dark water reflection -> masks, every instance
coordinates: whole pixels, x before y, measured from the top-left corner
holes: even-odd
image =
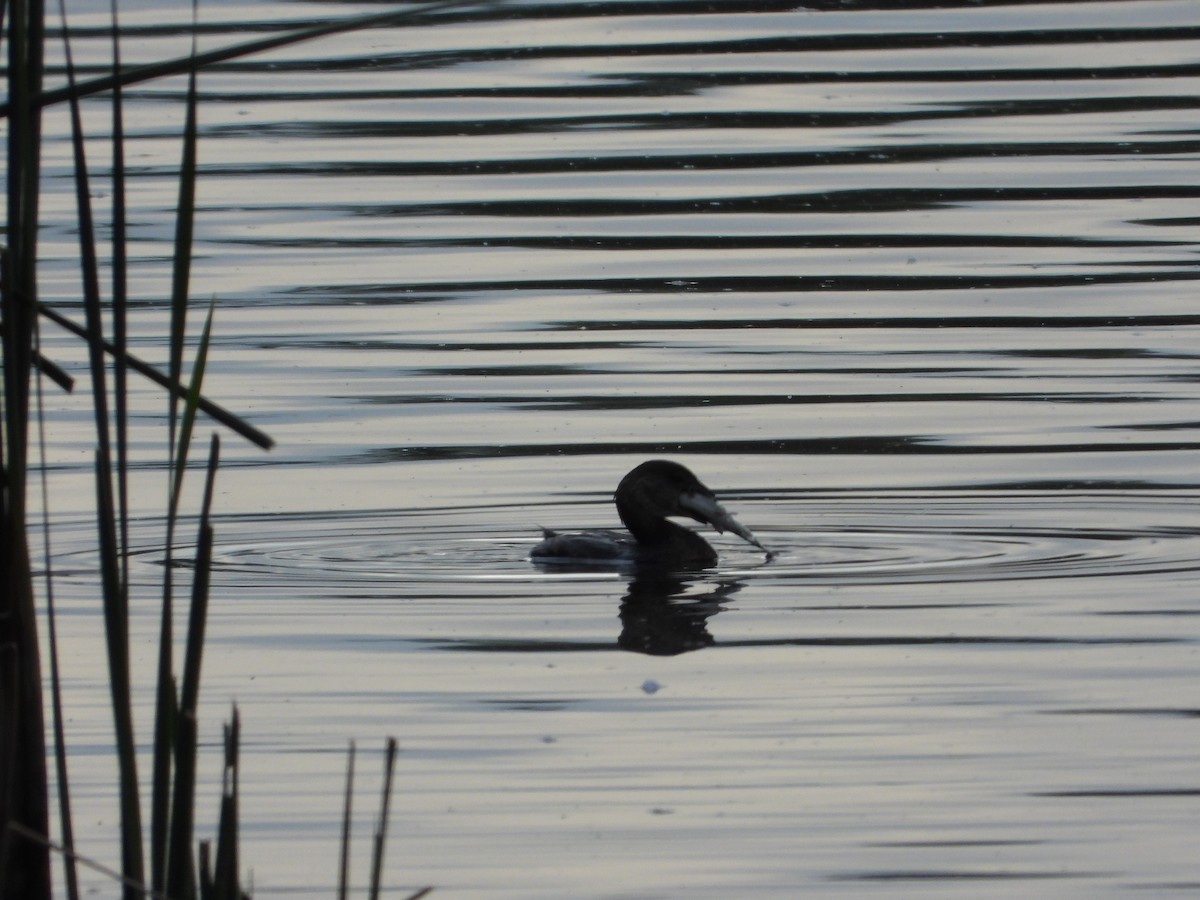
[[[1010,897],[1015,889],[1087,896],[1174,895],[1199,882],[1195,686],[1200,577],[1200,215],[1200,14],[1194,0],[1142,2],[626,2],[469,5],[218,66],[204,73],[194,297],[219,299],[207,390],[278,439],[271,456],[228,443],[221,478],[206,721],[216,723],[236,696],[248,737],[247,851],[262,897],[333,884],[343,740],[401,735],[403,804],[389,880],[458,897],[843,896],[849,882],[881,895]],[[610,527],[614,478],[649,456],[686,461],[778,555],[773,562],[719,539],[720,566],[703,574],[538,571],[526,558],[541,526]],[[153,358],[167,315],[182,85],[143,83],[129,93],[135,347]],[[77,319],[78,279],[65,121],[48,116],[43,299]],[[134,425],[140,514],[134,631],[153,646],[162,463],[151,442],[164,411],[147,390]],[[60,551],[74,680],[97,686],[91,524],[79,517]],[[204,48],[381,7],[372,4],[214,3],[200,10]],[[191,6],[154,3],[123,12],[126,59],[140,63],[187,52]],[[108,722],[101,696],[72,711],[76,737],[102,764],[76,775],[92,788],[90,851],[107,842]],[[91,447],[78,409],[66,404],[51,461],[64,515],[90,498]],[[76,55],[97,71],[108,53],[107,19],[81,9]],[[102,137],[108,112],[90,100],[84,112]],[[77,358],[50,332],[47,355]]]
[[[720,611],[721,603],[741,590],[742,585],[736,582],[728,582],[698,596],[689,596],[688,583],[680,577],[651,573],[643,573],[632,577],[620,607],[621,633],[617,644],[623,649],[652,655],[669,656],[710,646],[715,642],[707,627],[708,618]]]

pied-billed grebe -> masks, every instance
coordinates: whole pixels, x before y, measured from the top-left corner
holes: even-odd
[[[683,516],[711,525],[719,532],[730,531],[762,550],[770,560],[772,555],[756,538],[718,503],[713,493],[686,467],[667,460],[651,460],[636,467],[621,480],[614,495],[618,513],[629,534],[610,531],[595,531],[561,534],[544,528],[544,539],[531,550],[531,558],[538,563],[580,563],[627,562],[679,566],[711,566],[717,562],[717,554],[698,533],[668,520],[668,516]]]

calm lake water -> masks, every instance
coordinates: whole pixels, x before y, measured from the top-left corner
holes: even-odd
[[[217,499],[218,555],[206,658],[203,830],[215,815],[221,723],[235,701],[244,721],[243,859],[260,897],[333,893],[346,743],[359,741],[357,879],[363,883],[384,736],[401,740],[385,879],[392,898],[429,884],[444,898],[1188,896],[1200,885],[1200,45],[1200,6],[1186,2],[514,3],[462,9],[258,55],[203,72],[193,334],[211,296],[218,306],[206,392],[278,440],[267,454],[226,435]],[[50,394],[52,494],[80,850],[111,862],[117,817],[93,538],[85,367],[74,340],[48,328],[46,352],[80,376],[79,398]],[[541,571],[526,560],[539,529],[614,526],[611,490],[631,466],[655,456],[687,463],[778,556],[770,562],[734,537],[712,535],[720,566],[680,576]],[[128,90],[136,353],[162,363],[184,82],[172,78]],[[152,675],[162,549],[164,401],[137,383],[137,675]],[[80,320],[66,117],[48,114],[43,299]],[[214,48],[383,6],[275,1],[201,4],[200,48]],[[143,2],[123,6],[126,62],[148,62],[188,51],[190,6]],[[89,7],[73,17],[76,58],[95,75],[108,58],[105,17]],[[100,98],[86,104],[98,207],[106,217],[108,107]],[[148,739],[149,693],[143,688],[138,725]]]

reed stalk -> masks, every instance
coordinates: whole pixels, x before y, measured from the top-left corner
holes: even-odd
[[[380,811],[374,835],[370,886],[369,891],[369,900],[378,900],[380,893],[384,852],[389,815],[395,759],[398,747],[396,738],[388,738],[385,750],[384,772],[383,785],[381,790]]]
[[[45,843],[31,839],[28,834],[48,835],[49,819],[41,674],[34,592],[27,539],[26,490],[31,371],[35,360],[36,280],[41,117],[37,99],[42,93],[44,10],[40,0],[12,0],[7,5],[9,118],[7,139],[6,244],[0,263],[0,338],[3,348],[3,434],[0,443],[0,580],[0,767],[0,897],[43,897],[50,893],[50,853]]]
[[[102,304],[89,172],[79,100],[73,94],[69,101],[82,286],[97,446],[95,457],[96,506],[100,553],[101,581],[118,770],[122,861],[122,875],[126,879],[125,898],[133,900],[140,894],[128,885],[143,882],[140,806],[138,802],[136,752],[133,721],[128,638],[128,602],[127,579],[122,576],[124,553],[113,486],[114,482]],[[64,59],[68,85],[76,84],[65,0],[58,0],[63,28]]]
[[[341,840],[341,848],[339,857],[338,900],[347,900],[349,891],[350,853],[350,839],[352,823],[352,811],[353,787],[356,747],[354,741],[351,741],[348,748],[346,782],[344,795]]]

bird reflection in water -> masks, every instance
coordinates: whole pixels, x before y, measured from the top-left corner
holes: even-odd
[[[716,643],[707,626],[708,619],[722,609],[722,603],[742,588],[741,581],[720,581],[707,592],[698,594],[690,592],[691,586],[701,583],[701,579],[658,572],[642,571],[635,575],[621,604],[619,614],[622,628],[617,645],[624,650],[658,656],[673,656],[710,646]]]

